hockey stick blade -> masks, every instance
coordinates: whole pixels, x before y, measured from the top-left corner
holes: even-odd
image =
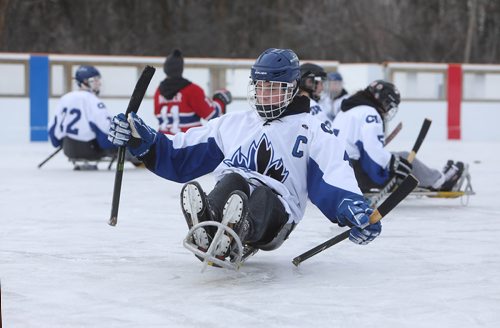
[[[137,112],[146,92],[152,78],[155,72],[155,68],[151,66],[146,66],[143,71],[136,84],[125,113],[126,117],[130,112]],[[117,220],[119,205],[122,181],[125,156],[125,146],[121,146],[118,150],[116,171],[114,185],[112,204],[111,215],[108,224],[114,227],[117,223]]]
[[[398,205],[401,201],[413,191],[419,182],[413,175],[409,175],[387,199],[370,215],[370,224],[373,224],[379,221]],[[296,266],[297,266],[304,261],[334,245],[348,238],[351,230],[349,229],[319,245],[294,258],[291,262]]]
[[[399,122],[397,126],[394,129],[387,137],[385,140],[384,147],[392,141],[397,135],[401,130],[403,126],[403,123],[401,122]]]
[[[429,130],[430,126],[432,122],[430,119],[426,118],[423,123],[418,136],[412,149],[407,158],[408,162],[412,163],[416,156],[416,154],[421,146]],[[372,206],[376,206],[376,204],[388,194],[393,187],[396,182],[396,177],[392,177],[382,189],[378,194],[372,201]]]

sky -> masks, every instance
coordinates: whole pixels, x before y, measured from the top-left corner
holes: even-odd
[[[291,262],[294,257],[344,231],[326,219],[314,205],[309,204],[304,218],[284,244],[275,251],[258,253],[247,261],[239,271],[211,268],[202,273],[202,265],[181,243],[188,230],[180,208],[179,194],[182,185],[159,178],[148,171],[127,165],[124,174],[117,227],[107,225],[110,214],[114,175],[104,163],[94,172],[75,172],[61,152],[39,169],[37,165],[54,150],[48,143],[0,143],[2,158],[0,162],[0,270],[2,314],[4,327],[217,327],[232,325],[242,327],[500,327],[500,210],[498,206],[500,158],[498,142],[432,142],[423,143],[418,155],[425,163],[440,169],[448,159],[462,160],[469,164],[475,194],[464,207],[458,199],[408,198],[383,219],[382,234],[368,246],[358,246],[347,240],[305,261],[297,268]],[[388,146],[393,150],[407,150],[412,146],[396,139]],[[209,191],[215,182],[209,174],[198,180]]]

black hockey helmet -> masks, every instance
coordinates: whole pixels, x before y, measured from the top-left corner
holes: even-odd
[[[301,77],[299,85],[300,90],[307,92],[311,98],[315,100],[319,100],[319,94],[317,94],[316,89],[319,82],[326,80],[327,75],[325,71],[321,66],[311,63],[305,63],[300,66],[300,71]]]
[[[383,80],[374,80],[365,90],[371,94],[379,106],[379,110],[386,120],[390,120],[396,113],[401,99],[399,91],[394,84]]]

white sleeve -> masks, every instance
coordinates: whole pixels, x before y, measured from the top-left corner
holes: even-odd
[[[88,113],[89,123],[93,124],[102,132],[106,134],[108,133],[111,122],[111,117],[104,103],[100,99],[96,97],[92,97],[90,103],[91,109],[90,107]]]
[[[310,157],[307,171],[307,186],[309,198],[322,212],[327,217],[332,221],[336,220],[338,204],[345,198],[349,198],[362,201],[364,200],[359,189],[353,170],[349,164],[349,158],[345,150],[344,142],[331,130],[322,122],[319,129],[312,128],[309,151]]]
[[[376,163],[382,168],[386,168],[389,162],[391,157],[391,153],[385,149],[383,143],[384,137],[383,124],[380,116],[370,115],[366,115],[363,125],[361,127],[361,134],[360,134],[364,149],[367,155]]]

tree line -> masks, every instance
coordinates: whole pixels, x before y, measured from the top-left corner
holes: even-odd
[[[252,0],[0,0],[0,51],[9,52],[160,56],[166,56],[173,48],[181,48],[186,57],[254,58],[265,49],[272,47],[293,49],[302,59],[337,60],[343,62],[379,62],[390,61],[500,63],[500,0]]]

